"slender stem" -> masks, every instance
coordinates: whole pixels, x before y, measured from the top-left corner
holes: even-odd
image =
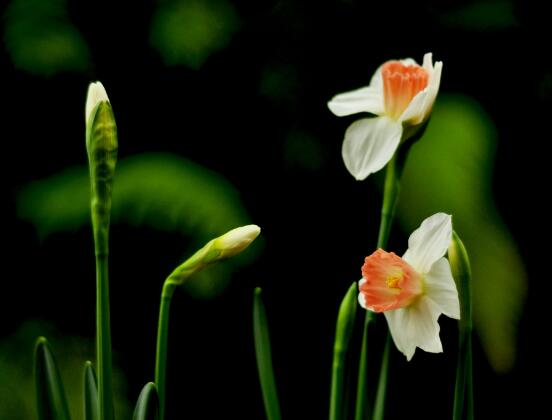
[[[459,345],[457,369],[456,373],[455,396],[453,410],[453,420],[473,419],[473,390],[472,367],[472,313],[471,290],[471,272],[468,254],[465,247],[457,233],[453,231],[453,239],[450,247],[448,253],[452,273],[457,283],[459,295],[461,314],[459,325]]]
[[[160,420],[164,420],[165,406],[166,365],[167,357],[168,334],[169,324],[170,306],[173,294],[176,286],[170,282],[165,282],[162,293],[161,298],[158,326],[155,372],[155,381],[159,398],[159,416]]]
[[[468,337],[468,353],[466,367],[467,372],[466,373],[466,400],[467,420],[473,420],[474,416],[474,407],[473,384],[472,347],[472,334],[470,333]]]
[[[388,374],[390,346],[391,340],[389,332],[387,333],[386,341],[382,359],[379,379],[377,392],[376,396],[373,416],[373,420],[383,420],[384,416]]]
[[[367,387],[366,374],[362,375],[359,374],[357,388],[357,393],[355,415],[355,420],[362,420],[370,417],[370,405],[368,402],[366,386]],[[359,363],[359,372],[367,372],[367,357],[368,329],[369,325],[375,318],[375,314],[367,310],[364,322],[362,347],[361,348],[361,357]],[[366,378],[363,380],[360,378]]]
[[[108,271],[108,256],[107,247],[103,247],[104,251],[97,251],[96,256],[97,290],[96,326],[97,342],[98,388],[100,420],[112,420],[114,416],[113,411],[112,388],[112,360],[111,343],[110,320],[109,290]],[[101,249],[97,243],[96,247]]]
[[[384,193],[381,214],[380,227],[378,237],[377,248],[386,248],[397,204],[400,188],[399,182],[400,178],[400,171],[397,164],[397,159],[395,156],[388,164],[386,170],[386,174],[384,186]]]
[[[387,164],[384,188],[384,193],[381,214],[381,218],[377,244],[377,248],[386,248],[392,224],[394,217],[399,194],[400,186],[399,182],[401,169],[397,162],[397,157],[395,157]],[[365,420],[369,418],[370,406],[368,401],[367,388],[367,353],[368,327],[374,316],[373,312],[367,311],[364,325],[357,386],[357,395],[355,416],[355,420]],[[386,386],[387,381],[382,382],[382,376],[387,377],[387,366],[382,364],[380,375],[380,384]],[[380,405],[383,407],[385,402],[385,390],[378,390],[378,396],[381,395]]]

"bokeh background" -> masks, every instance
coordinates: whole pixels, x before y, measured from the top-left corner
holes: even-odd
[[[88,82],[101,79],[111,99],[119,131],[120,157],[116,180],[111,241],[111,302],[119,418],[127,418],[142,385],[153,378],[156,325],[161,284],[175,266],[205,241],[241,224],[255,223],[263,227],[262,238],[240,258],[204,273],[173,299],[168,368],[168,418],[264,418],[254,356],[251,313],[253,287],[262,285],[271,329],[274,362],[284,418],[317,419],[327,416],[333,336],[338,304],[351,282],[359,278],[363,258],[375,249],[381,199],[381,174],[358,183],[345,171],[340,152],[344,130],[357,116],[338,119],[325,106],[334,94],[366,85],[376,67],[386,59],[410,56],[420,61],[427,50],[444,63],[441,91],[425,138],[413,146],[405,171],[397,221],[389,248],[403,253],[409,232],[436,210],[450,212],[473,260],[476,333],[474,363],[476,417],[481,418],[513,418],[541,412],[546,406],[547,388],[534,384],[534,377],[547,378],[548,297],[550,290],[547,259],[548,127],[552,81],[549,55],[543,42],[551,36],[543,7],[537,2],[500,0],[407,2],[258,0],[171,0],[124,2],[97,0],[3,0],[0,7],[0,67],[2,178],[5,182],[2,225],[4,246],[0,295],[0,419],[33,419],[32,344],[37,335],[48,335],[61,365],[74,417],[79,419],[81,362],[94,357],[94,261],[88,210],[88,187],[84,138],[84,104]],[[436,356],[418,351],[411,363],[392,351],[387,418],[448,419],[452,408],[457,332],[455,321],[440,319],[445,352]],[[376,376],[383,335],[382,323],[370,349],[371,375]]]

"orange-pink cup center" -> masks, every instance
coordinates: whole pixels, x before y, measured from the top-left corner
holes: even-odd
[[[397,120],[402,114],[416,94],[425,89],[428,83],[429,75],[425,69],[417,64],[405,65],[398,61],[389,61],[382,66],[382,73],[384,92],[384,102],[386,114]]]
[[[423,283],[422,276],[418,273],[404,260],[392,252],[390,253],[378,248],[372,255],[366,257],[364,265],[362,267],[362,275],[365,280],[359,287],[359,292],[363,294],[366,308],[378,312],[382,312],[405,307],[411,304],[416,298],[422,294],[423,288]]]

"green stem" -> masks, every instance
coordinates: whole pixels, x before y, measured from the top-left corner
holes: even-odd
[[[468,337],[468,353],[466,367],[467,372],[466,375],[466,383],[467,381],[466,390],[466,400],[467,420],[473,420],[474,416],[474,404],[473,387],[473,383],[472,348],[472,336],[471,331]]]
[[[166,368],[169,322],[170,306],[173,294],[176,287],[172,282],[165,282],[162,293],[160,307],[158,326],[155,371],[155,381],[159,398],[159,416],[160,420],[164,420],[165,406]]]
[[[96,261],[97,285],[96,293],[97,291],[97,326],[96,330],[97,338],[98,391],[100,420],[113,420],[113,414],[112,385],[112,359],[111,344],[110,321],[109,288],[108,273],[108,257],[107,246],[104,251],[97,251],[99,247],[97,243]]]
[[[400,189],[399,183],[401,170],[400,166],[397,162],[396,155],[387,165],[384,187],[384,193],[381,214],[381,218],[377,244],[377,248],[386,248],[392,224],[394,217]],[[355,420],[365,420],[369,418],[370,406],[368,401],[367,384],[367,355],[368,327],[374,316],[373,312],[367,311],[364,325],[357,386],[357,395],[355,416]],[[381,382],[382,375],[387,379],[387,367],[383,365],[380,374],[380,384],[386,384],[387,381]],[[382,395],[380,404],[383,408],[385,401],[385,390],[378,390],[378,395]]]
[[[384,416],[385,408],[385,404],[387,385],[388,372],[389,364],[389,356],[391,339],[388,331],[387,333],[386,341],[382,359],[379,379],[377,392],[376,396],[373,416],[373,420],[383,420]]]
[[[459,323],[459,347],[455,389],[455,395],[453,411],[453,420],[473,419],[473,390],[472,367],[472,315],[471,292],[471,272],[468,254],[463,243],[457,233],[453,231],[453,240],[448,252],[449,259],[453,276],[456,280],[459,293],[461,316]]]
[[[359,373],[357,389],[357,393],[355,415],[355,420],[362,420],[370,417],[370,405],[368,402],[366,387],[367,383],[366,379],[361,380],[361,376]],[[359,363],[359,372],[366,372],[367,372],[367,356],[368,332],[369,324],[375,319],[375,315],[372,311],[367,311],[365,316],[363,332],[363,338],[361,350],[361,357]],[[366,378],[366,373],[362,377]]]

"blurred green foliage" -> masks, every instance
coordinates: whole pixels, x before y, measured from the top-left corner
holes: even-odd
[[[66,0],[11,0],[5,11],[4,18],[5,22],[4,39],[7,51],[16,67],[33,74],[44,76],[51,76],[62,71],[84,71],[90,66],[90,54],[87,44],[79,32],[71,23],[66,8]]]
[[[158,230],[181,233],[192,240],[187,251],[189,255],[209,240],[233,228],[250,223],[250,219],[235,188],[221,176],[190,161],[170,154],[149,153],[121,159],[116,170],[113,197],[112,220],[115,224],[122,222],[136,226],[144,225]],[[40,238],[55,232],[74,230],[90,224],[89,173],[87,167],[70,168],[47,179],[34,182],[23,188],[18,197],[18,212],[20,217],[31,222],[37,228]],[[254,257],[256,246],[250,251],[222,264],[218,264],[205,270],[190,280],[185,287],[194,295],[200,297],[209,297],[221,291],[227,282],[232,271]],[[173,267],[168,267],[166,275],[170,274]]]
[[[459,28],[475,31],[494,31],[508,28],[517,25],[517,20],[515,16],[513,2],[509,0],[478,0],[442,15],[441,19],[444,24],[450,27]]]
[[[93,356],[95,347],[92,341],[80,337],[60,336],[52,327],[40,322],[27,322],[12,336],[0,342],[0,419],[19,420],[28,420],[36,417],[35,389],[33,371],[33,346],[38,336],[43,335],[48,336],[59,367],[69,404],[72,419],[78,420],[83,418],[83,393],[82,389],[84,365],[86,360],[94,360]],[[114,376],[115,409],[117,418],[130,418],[130,408],[125,396],[126,392],[126,382],[121,372],[115,368]]]
[[[239,28],[240,20],[232,4],[226,0],[165,0],[160,2],[159,8],[155,13],[152,21],[150,39],[152,44],[158,51],[167,65],[182,65],[195,69],[199,69],[210,55],[222,49],[228,45],[232,36]]]
[[[458,95],[440,95],[427,130],[423,138],[412,147],[403,175],[399,208],[399,218],[407,231],[412,231],[426,216],[442,210],[453,215],[454,228],[462,237],[472,262],[473,286],[473,308],[475,327],[491,363],[496,370],[503,371],[510,369],[515,359],[516,331],[526,293],[526,273],[517,247],[499,214],[492,199],[492,174],[497,135],[493,123],[478,103],[470,98]]]

